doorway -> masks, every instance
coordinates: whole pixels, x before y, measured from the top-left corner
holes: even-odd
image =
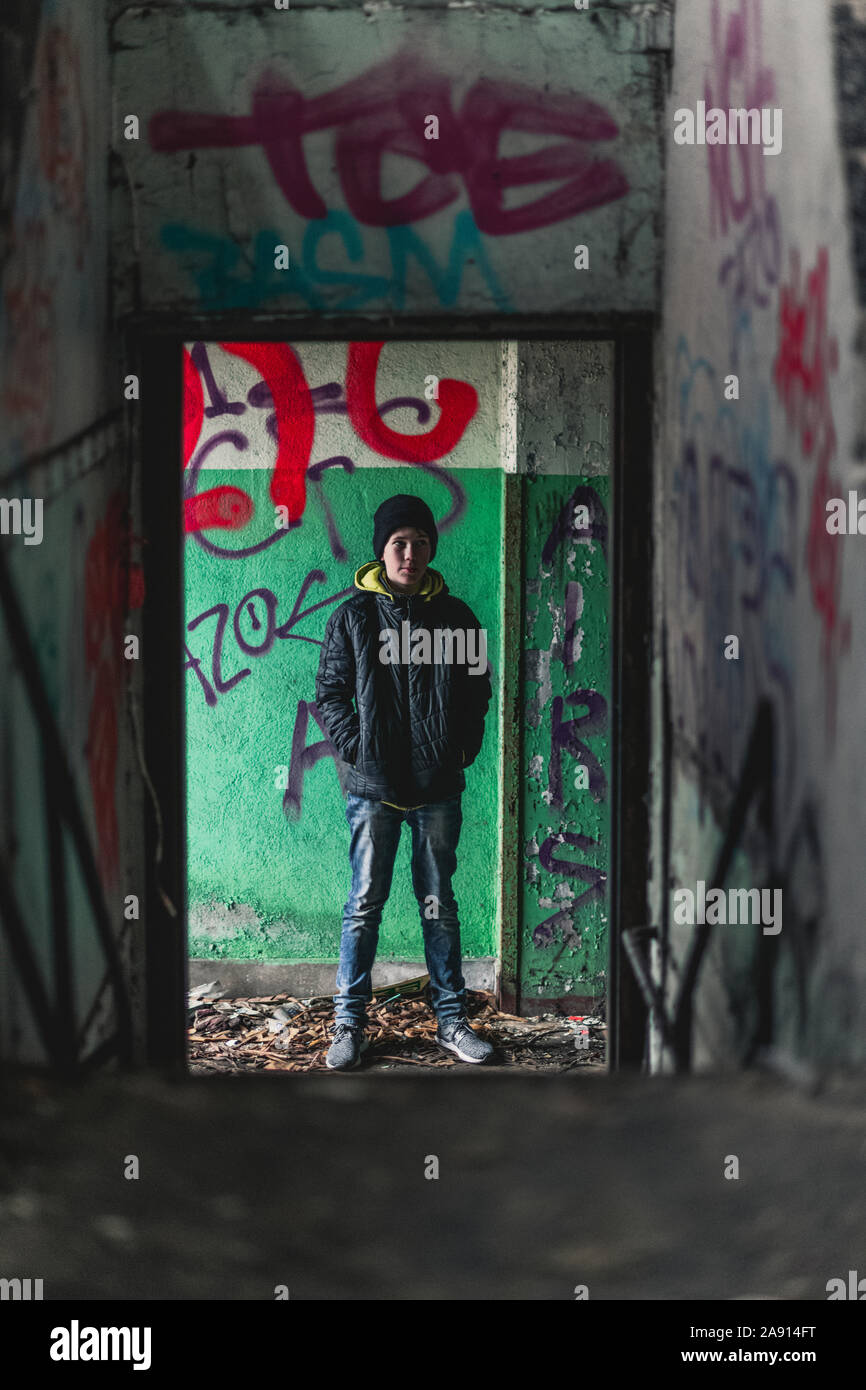
[[[186,336],[171,343],[176,382],[163,398],[183,421],[184,485],[174,560],[161,568],[162,600],[168,602],[173,569],[183,687],[165,666],[157,774],[187,797],[163,816],[161,878],[191,866],[183,899],[192,950],[189,960],[158,922],[150,937],[148,993],[153,1060],[184,1056],[186,991],[205,961],[261,994],[291,964],[296,992],[332,991],[346,868],[339,782],[313,702],[309,666],[318,654],[316,627],[351,590],[355,545],[367,560],[365,530],[381,495],[410,490],[428,499],[469,581],[460,591],[496,637],[489,645],[496,677],[484,751],[490,765],[468,792],[480,837],[466,864],[471,891],[461,909],[467,984],[494,990],[500,1005],[530,1015],[557,1001],[560,1012],[592,1013],[599,998],[610,1012],[608,1065],[639,1061],[643,1046],[642,1004],[619,961],[619,926],[642,923],[645,915],[650,584],[627,579],[649,556],[650,365],[647,334],[600,338],[393,339],[380,348],[372,378],[384,434],[426,436],[437,419],[435,389],[441,381],[479,382],[476,422],[435,459],[384,459],[353,430],[346,390],[353,346],[372,354],[377,345],[360,339],[230,342]],[[274,538],[274,479],[280,455],[280,429],[267,363],[288,349],[298,360],[313,404],[315,446],[306,470],[305,521]],[[399,859],[377,959],[403,978],[419,963],[417,909],[406,882],[401,899]],[[143,415],[143,458],[170,455],[171,410]],[[144,515],[166,536],[167,509],[145,470]],[[166,345],[149,336],[141,348],[168,387]],[[239,787],[248,786],[251,753],[257,781],[237,818]],[[172,706],[184,747],[165,747]],[[288,730],[274,716],[275,690],[290,712]],[[264,806],[280,811],[266,835],[258,818]],[[285,680],[279,653],[291,654],[295,682]],[[495,566],[461,560],[498,550]],[[574,360],[582,355],[581,391],[574,391]],[[165,975],[169,956],[177,973],[173,987]],[[640,526],[624,525],[629,502]],[[606,414],[606,437],[595,427]]]

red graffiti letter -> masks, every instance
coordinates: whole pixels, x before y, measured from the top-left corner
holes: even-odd
[[[241,357],[254,367],[270,389],[275,409],[278,444],[276,461],[270,484],[270,493],[273,503],[287,507],[289,522],[297,521],[304,512],[306,497],[306,471],[312,449],[315,426],[315,417],[311,394],[300,363],[294,351],[288,345],[272,343],[247,344],[241,343],[221,343],[222,350]]]
[[[402,434],[387,427],[381,418],[376,401],[376,373],[383,342],[352,342],[349,346],[346,388],[346,397],[349,417],[355,431],[366,445],[386,458],[417,463],[433,462],[451,451],[462,437],[478,406],[477,392],[469,383],[453,379],[442,379],[439,384],[438,397],[441,413],[439,420],[433,429],[422,435]]]
[[[471,88],[460,111],[464,130],[472,133],[473,160],[464,176],[478,230],[496,236],[536,229],[621,198],[629,191],[628,180],[614,159],[596,159],[581,142],[614,138],[620,133],[617,124],[602,106],[584,97],[537,94],[522,85],[494,83],[482,79]],[[571,146],[556,145],[525,155],[507,158],[496,157],[500,136],[505,129],[573,137]],[[566,180],[559,188],[539,199],[509,210],[502,207],[503,194],[507,187],[543,182],[555,178]]]
[[[184,348],[183,353],[183,467],[186,468],[192,456],[199,437],[203,421],[204,406],[203,391],[199,375],[189,352]]]

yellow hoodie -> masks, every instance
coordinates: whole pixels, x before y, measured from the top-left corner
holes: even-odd
[[[385,566],[383,562],[374,560],[363,565],[355,572],[354,586],[364,591],[378,593],[393,598],[397,597],[385,583]],[[443,577],[439,572],[428,567],[421,584],[415,595],[427,601],[442,591],[445,586]]]

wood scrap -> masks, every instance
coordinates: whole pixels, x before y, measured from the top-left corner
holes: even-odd
[[[286,993],[246,998],[204,997],[201,986],[189,998],[189,1061],[191,1071],[238,1073],[253,1070],[305,1072],[323,1069],[332,1031],[334,1006],[330,995],[300,1001]],[[467,1015],[474,1029],[496,1047],[499,1065],[554,1072],[604,1066],[606,1028],[600,1010],[591,1016],[564,1016],[553,1012],[527,1018],[496,1011],[492,992],[467,990]],[[430,1006],[429,976],[377,988],[368,1007],[367,1037],[369,1046],[364,1055],[365,1068],[401,1066],[448,1067],[465,1065],[436,1046],[437,1021]],[[583,1034],[580,1046],[576,1045],[577,1034]]]

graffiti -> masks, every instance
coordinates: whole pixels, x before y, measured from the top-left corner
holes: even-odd
[[[788,249],[788,283],[783,281],[783,228],[777,200],[764,188],[764,161],[758,147],[707,147],[713,235],[735,234],[719,266],[717,280],[728,322],[727,350],[717,364],[693,354],[685,334],[678,341],[676,375],[680,454],[673,480],[673,569],[670,579],[674,638],[669,647],[671,689],[678,693],[674,721],[696,763],[701,798],[713,780],[720,779],[719,822],[726,827],[712,882],[722,885],[738,847],[784,888],[786,928],[778,939],[759,937],[750,957],[723,969],[728,1009],[746,1061],[781,1036],[795,1015],[798,1048],[808,1023],[808,989],[825,889],[818,813],[803,774],[803,709],[796,706],[793,652],[797,637],[797,584],[802,567],[808,572],[813,605],[821,617],[826,728],[832,741],[836,702],[836,659],[848,640],[849,625],[839,617],[840,551],[825,529],[825,499],[840,490],[829,472],[837,441],[829,391],[839,356],[827,319],[829,256],[820,246],[813,270],[802,280],[798,252]],[[711,15],[717,104],[757,106],[775,97],[774,75],[760,60],[760,3],[742,0],[723,30],[716,0]],[[711,937],[708,926],[698,930],[678,966],[679,986],[672,1018],[626,940],[626,950],[681,1070],[690,1066],[698,974]],[[788,459],[774,443],[772,419],[778,401],[795,448]],[[723,377],[737,371],[743,400],[723,400]],[[738,660],[725,660],[722,648],[728,633],[739,635]],[[800,459],[814,463],[809,511]],[[759,333],[754,326],[761,310],[767,312]]]
[[[728,15],[723,38],[719,0],[713,0],[711,16],[712,57],[705,80],[704,92],[707,108],[760,108],[776,99],[774,71],[761,63],[761,0],[740,0],[739,9]],[[726,235],[731,222],[740,223],[763,208],[766,218],[765,161],[761,144],[728,144],[706,145],[710,196],[709,205],[711,235]],[[739,169],[739,181],[734,175]]]
[[[750,212],[748,221],[732,253],[723,259],[718,274],[718,282],[725,296],[729,323],[729,340],[732,345],[731,369],[739,370],[739,327],[749,316],[753,308],[768,308],[771,302],[770,291],[777,285],[781,268],[782,238],[778,206],[774,197],[768,195]]]
[[[599,541],[603,557],[607,560],[608,524],[606,511],[594,487],[587,485],[578,485],[560,511],[542,551],[542,565],[550,565],[558,548],[569,539],[581,544]],[[586,508],[589,520],[585,525],[575,519],[578,508]]]
[[[339,758],[329,736],[314,701],[298,700],[293,732],[287,785],[282,802],[284,814],[295,821],[301,816],[304,776],[322,757],[332,757],[339,771]],[[307,746],[306,739],[310,715],[325,737],[318,742]]]
[[[759,1049],[772,1044],[777,1030],[777,1011],[783,984],[781,965],[785,956],[794,999],[782,1001],[797,1044],[802,1045],[808,1023],[809,995],[826,893],[825,856],[814,802],[808,796],[801,802],[786,839],[781,828],[781,817],[789,812],[774,794],[774,766],[777,741],[777,722],[772,701],[763,697],[758,700],[714,865],[708,876],[711,891],[722,889],[733,867],[735,851],[742,847],[753,812],[763,834],[764,881],[779,886],[785,902],[785,932],[771,935],[759,934],[750,972],[733,981],[728,996],[728,1007],[744,1065],[750,1065]],[[623,935],[626,954],[678,1073],[692,1069],[696,998],[701,970],[715,930],[715,924],[704,920],[691,935],[687,950],[678,970],[672,1008],[653,981],[640,943],[641,929],[627,929]]]
[[[288,619],[277,626],[276,618],[278,599],[272,590],[262,587],[251,590],[240,599],[235,608],[232,623],[234,639],[241,655],[254,658],[265,656],[273,649],[276,640],[301,640],[321,647],[321,641],[292,630],[301,619],[321,608],[344,599],[352,593],[353,589],[345,589],[301,611],[299,607],[312,583],[325,583],[326,574],[315,568],[306,575]],[[193,632],[208,618],[217,617],[210,656],[210,682],[202,673],[201,662],[185,644],[186,658],[183,669],[193,671],[203,690],[206,704],[211,707],[217,704],[219,696],[228,693],[251,673],[252,668],[247,665],[227,678],[223,673],[223,643],[228,629],[229,605],[220,602],[187,622],[188,631]],[[264,631],[260,612],[264,608]],[[243,635],[246,627],[250,636]]]
[[[805,554],[814,605],[822,619],[827,728],[832,738],[836,693],[835,660],[849,638],[839,613],[840,550],[825,528],[825,501],[840,490],[829,474],[836,443],[829,384],[839,356],[827,328],[828,255],[823,247],[803,287],[798,253],[790,251],[789,284],[781,285],[783,233],[777,200],[765,189],[765,162],[758,146],[707,146],[712,235],[737,231],[734,245],[721,259],[716,280],[724,297],[729,331],[724,368],[693,354],[685,334],[678,339],[676,381],[681,456],[673,477],[674,567],[671,591],[679,634],[670,651],[673,688],[680,692],[676,723],[697,755],[702,783],[719,774],[729,787],[760,698],[772,699],[778,737],[776,769],[783,817],[794,808],[797,777],[797,730],[791,650],[803,516],[797,471],[772,445],[772,387],[802,456],[816,461]],[[722,107],[757,107],[775,99],[775,76],[762,60],[760,0],[741,0],[723,22],[719,0],[713,0],[707,98]],[[758,336],[753,322],[759,310],[770,310],[777,319],[777,343],[771,383],[767,378],[765,343],[771,324]],[[722,379],[733,369],[748,386],[743,402],[723,400]],[[740,636],[739,660],[725,660],[721,650],[727,633]]]
[[[270,479],[270,495],[275,506],[285,507],[290,525],[300,519],[306,502],[305,475],[314,435],[314,416],[311,396],[300,362],[292,348],[284,344],[256,344],[220,343],[221,349],[253,365],[267,389],[273,412],[276,457]],[[217,392],[204,344],[195,345],[196,362],[184,351],[184,467],[196,442],[205,416],[241,413],[247,408],[243,403],[229,404],[221,393]],[[217,488],[195,497],[185,496],[185,531],[198,531],[205,526],[243,527],[252,515],[252,501],[237,488]],[[248,439],[240,432],[227,432],[217,437],[219,442],[231,441],[240,449],[248,447]],[[211,404],[206,410],[194,367],[200,368],[211,391]],[[211,439],[205,447],[208,452],[217,442]],[[204,460],[199,458],[193,479]]]
[[[331,466],[354,472],[354,462],[342,454],[310,465],[316,414],[346,413],[357,435],[366,446],[386,458],[412,463],[446,483],[453,500],[452,510],[438,525],[441,532],[457,522],[466,507],[465,493],[457,482],[434,462],[453,450],[462,438],[478,407],[477,391],[466,382],[443,377],[439,384],[439,420],[426,434],[403,434],[389,428],[382,417],[389,411],[411,405],[422,424],[430,420],[430,405],[416,397],[395,397],[379,405],[376,399],[376,376],[383,343],[349,343],[345,395],[337,381],[310,389],[296,352],[286,344],[219,344],[223,350],[248,362],[261,376],[243,401],[230,401],[218,385],[204,342],[195,344],[191,353],[184,351],[183,463],[187,473],[184,482],[184,526],[201,547],[216,555],[233,558],[252,555],[287,537],[291,529],[300,524],[306,503],[306,478],[310,479],[324,511],[332,553],[341,561],[347,555],[321,487],[321,474]],[[253,516],[254,502],[240,487],[222,486],[195,493],[199,474],[210,453],[224,443],[244,452],[250,440],[241,428],[219,431],[195,451],[205,419],[243,415],[248,408],[268,410],[266,427],[276,446],[276,459],[270,478],[270,496],[275,506],[286,506],[288,525],[272,529],[262,541],[240,548],[223,548],[200,534],[205,529],[243,530]]]
[[[679,648],[671,653],[674,688],[682,691],[677,726],[690,738],[699,755],[702,771],[731,779],[755,705],[763,691],[775,694],[780,728],[779,764],[785,786],[796,769],[792,675],[784,639],[796,584],[799,487],[794,472],[784,459],[772,456],[769,391],[758,391],[753,416],[740,412],[734,403],[722,401],[717,371],[706,358],[694,358],[684,335],[677,344],[675,380],[679,406],[682,453],[673,481],[674,555],[673,595],[681,633]],[[740,637],[740,660],[728,661],[721,656],[724,636],[731,631]]]
[[[207,441],[202,447],[184,483],[184,528],[187,534],[192,533],[197,536],[203,529],[241,529],[252,518],[254,510],[253,500],[242,489],[232,486],[219,486],[197,495],[193,492],[199,472],[210,453],[222,444],[229,443],[242,452],[250,446],[247,437],[241,431],[222,431]],[[268,543],[278,537],[279,533],[275,532],[268,538]],[[262,547],[248,547],[247,553]],[[239,552],[224,552],[233,555]]]
[[[201,430],[205,413],[202,376],[211,384],[212,400],[216,393],[206,349],[203,354],[199,353],[199,344],[195,344],[192,357],[184,347],[182,357],[183,391],[182,416],[182,452],[183,468],[187,467],[194,452]],[[227,413],[238,413],[233,410],[226,406]],[[213,404],[208,410],[211,415],[214,411]],[[220,396],[223,403],[226,399]]]
[[[550,740],[547,787],[540,793],[547,806],[565,810],[563,752],[587,771],[589,796],[598,804],[607,801],[607,777],[602,761],[584,740],[608,733],[608,706],[605,697],[595,689],[577,689],[565,695],[552,695],[549,717],[543,712],[553,690],[549,662],[560,659],[567,677],[574,663],[575,623],[583,604],[582,585],[566,579],[564,621],[561,632],[556,618],[550,652],[525,651],[527,681],[539,680],[539,696],[527,712],[530,722],[541,722],[542,717],[549,718]],[[526,855],[536,855],[543,871],[590,885],[533,928],[531,938],[536,947],[546,948],[559,941],[560,951],[580,948],[581,937],[574,924],[577,910],[605,900],[607,877],[604,868],[578,860],[553,857],[554,846],[565,844],[577,850],[604,855],[604,840],[565,828],[564,822],[559,831],[548,835],[537,850],[530,846]],[[607,560],[608,520],[604,506],[594,486],[578,484],[559,508],[541,551],[541,574],[549,579],[558,549],[570,543],[596,544]],[[562,718],[566,706],[584,708],[586,712],[568,721]]]
[[[50,189],[52,205],[71,225],[74,235],[76,269],[82,270],[84,250],[89,233],[86,194],[87,124],[84,106],[78,49],[71,38],[58,25],[48,25],[41,34],[36,56],[34,79],[39,95],[38,117],[39,159],[41,171]]]
[[[118,740],[118,706],[129,669],[123,653],[124,618],[129,611],[141,607],[145,595],[141,566],[129,563],[130,544],[139,539],[130,533],[126,519],[126,504],[122,492],[112,493],[103,520],[97,524],[88,544],[85,561],[84,649],[86,668],[93,679],[87,737],[87,761],[100,854],[99,861],[108,888],[116,887],[119,865],[119,846],[115,794]]]
[[[716,275],[729,325],[723,368],[693,353],[685,333],[677,340],[675,386],[681,453],[671,481],[674,528],[672,603],[679,634],[669,653],[673,688],[680,693],[675,723],[697,756],[702,795],[712,777],[730,786],[758,700],[766,693],[776,700],[779,729],[779,769],[783,787],[795,776],[795,736],[791,660],[786,637],[796,585],[796,546],[799,494],[797,479],[787,461],[773,452],[770,396],[754,332],[753,314],[770,306],[781,271],[782,229],[777,201],[765,188],[765,162],[760,145],[707,145],[710,229],[715,238],[736,230],[736,242],[722,257]],[[776,99],[775,73],[762,61],[760,0],[740,0],[723,19],[719,0],[712,0],[711,49],[703,90],[709,106],[759,108]],[[750,387],[746,403],[723,400],[723,378],[734,370]],[[725,660],[722,647],[729,632],[739,636],[739,659]]]
[[[249,116],[163,110],[153,114],[148,127],[151,147],[160,153],[260,146],[280,191],[297,215],[314,222],[327,218],[328,208],[313,182],[302,141],[305,135],[335,129],[334,161],[346,205],[358,222],[371,227],[405,227],[445,209],[461,195],[461,180],[478,230],[497,237],[534,230],[612,202],[628,193],[628,181],[615,159],[595,157],[588,142],[610,141],[620,133],[616,123],[602,105],[580,95],[537,92],[523,84],[480,79],[468,89],[458,113],[452,106],[449,77],[407,50],[328,92],[307,99],[275,70],[264,70],[253,87]],[[429,170],[409,193],[386,199],[382,190],[383,159],[388,152],[415,159]],[[497,157],[500,136],[508,129],[567,138],[570,143],[551,145],[530,154],[508,158]],[[513,209],[502,206],[507,188],[559,179],[555,190]],[[424,139],[425,116],[431,111],[439,116],[439,139]]]
[[[349,346],[346,395],[349,418],[360,439],[370,448],[387,458],[414,463],[429,463],[442,457],[456,446],[477,410],[478,398],[475,388],[468,383],[448,378],[441,379],[438,386],[439,422],[425,435],[402,435],[387,427],[381,419],[376,402],[375,380],[378,363],[383,343],[352,342]]]
[[[562,751],[568,752],[575,761],[588,769],[589,790],[594,800],[601,802],[607,798],[607,779],[601,762],[577,734],[578,728],[585,737],[607,732],[607,702],[599,692],[592,690],[577,690],[565,697],[554,696],[551,717],[551,749],[548,791],[550,804],[561,808],[563,804]],[[564,704],[586,706],[587,713],[569,721],[562,720]]]
[[[390,277],[353,270],[323,269],[319,264],[319,244],[325,237],[338,236],[350,264],[362,263],[367,252],[357,221],[343,210],[332,210],[306,227],[299,255],[281,232],[263,228],[254,237],[250,248],[240,247],[235,240],[173,222],[161,227],[160,238],[195,283],[198,298],[212,310],[252,308],[275,299],[298,297],[311,312],[346,312],[383,305],[398,311],[405,310],[410,266],[414,261],[428,277],[442,307],[453,307],[459,300],[465,267],[472,266],[480,275],[495,306],[501,313],[513,312],[513,303],[496,275],[471,212],[463,208],[454,218],[447,263],[440,267],[424,239],[408,225],[385,228],[391,271]],[[289,244],[289,267],[283,271],[274,268],[274,246]]]
[[[820,246],[814,269],[809,272],[804,290],[801,283],[800,254],[795,248],[790,251],[790,283],[781,289],[778,312],[779,346],[774,368],[774,382],[785,409],[788,424],[799,436],[800,446],[805,457],[817,456],[819,471],[826,469],[836,449],[836,438],[830,394],[829,376],[838,368],[838,340],[829,337],[827,323],[827,301],[829,273],[827,247]]]
[[[594,144],[617,138],[619,127],[602,105],[577,94],[540,92],[519,83],[479,80],[466,92],[458,112],[452,103],[452,79],[411,52],[401,52],[327,93],[307,99],[282,76],[268,69],[255,82],[248,116],[165,110],[154,113],[148,127],[150,146],[158,154],[169,156],[183,151],[261,149],[279,194],[306,224],[299,245],[277,227],[257,227],[247,246],[198,226],[170,220],[160,228],[160,239],[195,285],[198,299],[212,309],[250,309],[269,302],[299,301],[311,312],[353,312],[374,307],[404,311],[413,272],[427,276],[443,309],[457,305],[466,271],[477,273],[485,288],[484,300],[505,314],[515,308],[486,251],[484,236],[512,236],[543,228],[622,199],[629,191],[628,180],[616,159],[599,155]],[[325,131],[334,131],[333,163],[345,207],[330,207],[315,185],[303,138]],[[386,198],[387,154],[416,160],[424,172],[409,192]],[[496,151],[506,131],[552,137],[560,141],[525,155],[503,158]],[[364,272],[370,241],[364,228],[384,232],[387,274]],[[450,228],[450,246],[441,263],[416,225],[435,215],[437,240]],[[555,184],[554,189],[518,206],[504,206],[509,190],[538,182]],[[437,112],[438,139],[424,139],[425,116]],[[288,268],[275,269],[274,247],[288,246]]]
[[[581,938],[574,926],[574,913],[581,904],[589,905],[594,900],[604,900],[607,873],[594,866],[580,862],[553,857],[553,847],[559,844],[565,844],[583,850],[590,850],[601,846],[601,841],[579,833],[563,831],[547,838],[540,847],[539,858],[544,869],[550,873],[575,878],[590,885],[582,893],[571,899],[566,910],[560,911],[536,926],[533,931],[533,943],[538,946],[550,945],[554,939],[554,934],[558,929],[562,945],[580,946]]]
[[[778,312],[778,349],[773,370],[774,385],[784,407],[788,427],[796,434],[803,457],[816,460],[817,467],[813,485],[806,554],[813,603],[823,628],[822,654],[825,668],[826,720],[829,737],[834,738],[838,658],[850,642],[850,618],[843,621],[840,613],[841,551],[837,538],[826,532],[826,499],[839,495],[841,484],[830,472],[830,462],[836,452],[836,433],[830,393],[830,378],[838,369],[838,346],[836,338],[829,335],[827,306],[829,271],[828,248],[820,246],[815,264],[802,288],[799,250],[790,250],[790,283],[781,288]]]

